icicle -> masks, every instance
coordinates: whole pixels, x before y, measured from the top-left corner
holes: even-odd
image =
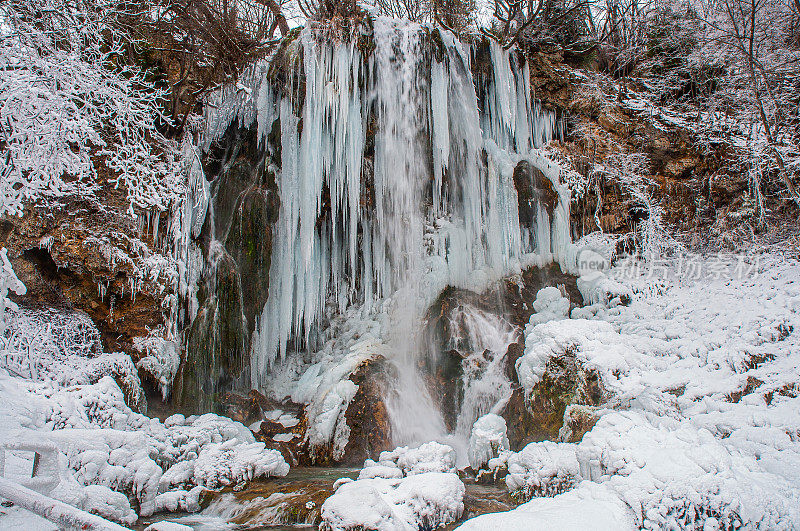
[[[291,339],[313,351],[316,325],[359,304],[366,313],[406,304],[422,315],[425,306],[447,284],[481,290],[491,280],[519,270],[523,261],[560,259],[569,243],[568,197],[558,183],[558,174],[535,149],[559,134],[555,113],[543,110],[531,94],[528,64],[496,43],[490,43],[491,73],[487,79],[473,80],[468,49],[451,33],[439,29],[445,52],[441,60],[425,61],[423,31],[419,25],[377,17],[373,25],[374,51],[365,60],[353,41],[317,39],[310,27],[303,30],[297,45],[303,47],[304,94],[281,96],[271,89],[264,64],[255,65],[240,81],[240,87],[226,88],[211,97],[218,108],[210,113],[203,143],[219,137],[234,120],[245,126],[256,120],[262,145],[277,118],[280,122],[281,162],[276,172],[281,204],[274,231],[268,300],[255,326],[251,372],[255,382],[264,382],[276,359],[285,357]],[[522,159],[541,169],[560,193],[558,208],[551,216],[542,205],[536,205],[536,220],[529,226],[521,226],[513,171]],[[193,206],[185,211],[179,224],[187,257],[200,253],[188,243],[199,236],[203,218],[210,215],[208,185],[200,167],[192,173]],[[364,189],[362,172],[368,120],[376,123],[372,188]],[[187,258],[184,284],[189,292],[197,269]],[[415,333],[413,324],[405,323],[409,336]],[[302,116],[294,115],[294,108],[302,108]],[[482,100],[478,106],[476,81]],[[291,98],[303,98],[301,106]]]

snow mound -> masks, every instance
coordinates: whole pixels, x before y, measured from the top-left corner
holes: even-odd
[[[536,498],[508,512],[487,514],[469,520],[457,528],[458,531],[516,531],[523,530],[530,531],[620,531],[637,529],[631,510],[609,489],[602,485],[586,482],[580,488],[551,498]]]
[[[460,517],[464,509],[463,499],[465,488],[455,471],[455,451],[449,446],[434,442],[429,442],[416,448],[400,447],[390,452],[381,452],[378,462],[367,459],[357,480],[340,480],[335,484],[336,492],[326,500],[322,507],[322,530],[399,530],[434,529],[455,521]]]
[[[560,290],[555,287],[546,287],[539,291],[533,304],[533,307],[536,313],[532,315],[529,322],[533,325],[557,319],[563,319],[568,316],[570,305],[569,299],[563,296]]]
[[[335,493],[324,502],[321,512],[322,522],[320,530],[358,530],[367,529],[381,531],[435,529],[457,520],[463,512],[465,487],[455,473],[425,472],[400,479],[374,478],[342,483]]]
[[[377,463],[367,459],[358,479],[365,477],[397,477],[397,470],[403,476],[407,476],[431,472],[451,473],[456,471],[456,455],[454,450],[449,446],[437,442],[431,441],[416,448],[400,447],[390,452],[382,452]]]
[[[501,417],[495,414],[490,413],[481,417],[474,423],[469,441],[468,457],[470,466],[473,470],[479,470],[491,460],[500,456],[501,453],[509,450],[509,441],[507,435],[507,428],[505,420]]]
[[[576,455],[576,448],[574,444],[545,441],[540,443],[532,443],[528,445],[520,452],[512,454],[507,460],[508,474],[505,479],[508,490],[518,499],[528,500],[534,497],[553,496],[569,490],[581,481],[580,468]]]
[[[585,303],[592,304],[601,304],[612,306],[623,304],[627,304],[633,299],[633,292],[626,286],[618,281],[608,277],[601,271],[591,271],[581,275],[577,280],[577,286]]]

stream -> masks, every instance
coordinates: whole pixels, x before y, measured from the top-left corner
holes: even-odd
[[[215,531],[230,530],[245,531],[268,530],[277,531],[316,530],[321,520],[320,516],[322,504],[334,491],[333,485],[337,479],[346,478],[356,479],[361,469],[334,467],[298,467],[292,469],[286,477],[252,482],[243,490],[236,492],[230,488],[212,494],[212,499],[204,509],[197,514],[164,513],[142,518],[134,528],[139,531],[156,522],[173,522],[192,527],[196,531]],[[511,510],[516,505],[503,485],[480,485],[465,477],[466,493],[464,499],[465,509],[462,518],[444,529],[451,530],[467,519],[486,513]]]

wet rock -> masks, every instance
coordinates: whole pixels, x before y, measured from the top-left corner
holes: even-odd
[[[519,220],[521,225],[535,226],[538,205],[543,205],[551,217],[558,203],[558,194],[550,181],[540,169],[530,164],[526,159],[518,163],[513,172],[513,179],[518,196]]]
[[[264,410],[274,408],[274,401],[270,400],[256,390],[252,390],[246,395],[235,393],[229,393],[225,394],[222,400],[224,407],[225,416],[249,426],[258,421],[264,419]]]
[[[381,359],[367,361],[349,378],[358,386],[358,390],[346,411],[345,418],[350,431],[349,439],[344,451],[343,464],[362,465],[365,459],[375,459],[381,452],[393,449],[389,417],[383,397],[385,396],[385,361]]]
[[[252,528],[298,525],[318,525],[321,521],[320,512],[323,502],[334,493],[334,482],[341,477],[355,478],[359,472],[355,470],[297,467],[292,469],[285,478],[273,478],[268,481],[250,483],[246,489],[238,492],[228,489],[216,494],[210,505],[209,511],[236,515],[232,518],[231,523]]]
[[[221,251],[212,274],[212,291],[201,308],[189,331],[186,351],[174,385],[173,402],[188,411],[196,412],[221,411],[221,399],[242,376],[249,359],[247,349],[247,335],[243,309],[241,285],[236,264],[227,252]]]
[[[280,205],[274,174],[268,170],[267,158],[275,155],[276,147],[269,141],[266,149],[260,144],[256,125],[244,130],[235,123],[229,127],[221,141],[210,148],[203,161],[206,174],[212,181],[209,213],[197,242],[202,249],[205,259],[204,272],[197,294],[200,310],[188,328],[186,349],[176,382],[173,403],[184,410],[199,413],[225,410],[224,396],[232,391],[241,391],[249,379],[250,341],[255,325],[267,300],[272,247],[272,226],[277,222]]]

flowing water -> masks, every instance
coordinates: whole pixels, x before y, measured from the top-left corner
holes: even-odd
[[[467,46],[449,32],[379,17],[370,26],[336,38],[316,27],[304,28],[289,57],[284,88],[275,86],[267,64],[256,65],[236,86],[217,93],[208,115],[204,147],[222,139],[231,122],[245,128],[255,124],[280,196],[280,209],[274,226],[267,301],[259,315],[245,317],[256,324],[250,343],[250,384],[277,398],[308,404],[312,445],[334,442],[334,456],[344,449],[350,432],[343,415],[357,388],[347,379],[355,367],[379,356],[387,359],[396,375],[385,396],[394,443],[417,444],[433,439],[456,440],[463,447],[476,417],[501,407],[511,388],[503,373],[505,351],[517,332],[500,318],[467,306],[460,311],[465,349],[462,394],[455,433],[449,433],[423,370],[430,350],[423,340],[424,315],[447,285],[478,292],[525,267],[565,260],[569,239],[568,191],[559,184],[560,168],[536,150],[559,133],[559,122],[531,97],[528,66],[522,57],[495,44]],[[531,172],[519,172],[525,164],[538,170],[556,198],[550,208],[535,195],[516,188],[541,186]]]

